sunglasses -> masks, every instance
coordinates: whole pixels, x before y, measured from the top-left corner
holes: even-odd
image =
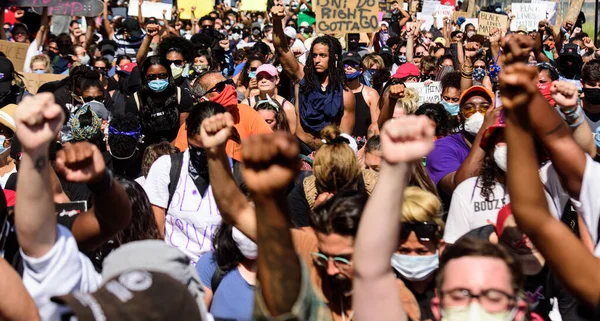
[[[214,29],[214,26],[210,25],[202,25],[202,29],[206,30],[210,29]]]
[[[87,102],[96,101],[104,103],[104,96],[99,96],[95,97],[89,96],[87,97],[82,97],[83,101],[87,103]]]
[[[416,52],[415,55],[415,57],[422,57],[423,56],[423,52]]]
[[[169,63],[174,64],[174,65],[179,67],[183,66],[184,63],[183,60],[170,60]]]
[[[256,72],[257,71],[257,67],[250,67],[249,70],[251,72]]]
[[[106,67],[93,67],[96,69],[100,71],[104,71],[104,72],[108,71],[108,68]]]
[[[149,81],[161,79],[166,79],[168,78],[168,74],[166,73],[162,73],[158,74],[150,74],[146,75],[147,80]]]
[[[417,238],[421,241],[432,241],[436,240],[436,234],[438,231],[438,225],[433,222],[424,222],[420,223],[402,223],[401,232],[401,240],[406,240],[409,236],[411,232],[415,232]]]
[[[355,69],[359,66],[358,65],[352,64],[344,64],[344,68],[345,68],[351,67]]]
[[[206,95],[213,92],[222,93],[226,86],[227,85],[235,86],[235,82],[231,79],[227,79],[218,83],[213,87],[207,91],[206,92],[204,95]]]

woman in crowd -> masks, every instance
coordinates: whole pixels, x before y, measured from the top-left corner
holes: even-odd
[[[80,45],[74,45],[70,47],[69,52],[70,64],[78,63],[82,65],[86,65],[90,63],[90,57],[87,53],[84,47]]]
[[[277,130],[282,131],[291,132],[289,123],[287,117],[280,104],[269,96],[267,96],[265,100],[260,100],[255,107],[256,110],[261,116],[273,131]]]
[[[42,74],[52,74],[53,72],[52,66],[50,60],[48,56],[44,54],[40,54],[40,55],[33,56],[30,63],[30,67],[33,73]]]
[[[441,104],[435,104],[427,103],[420,106],[415,113],[417,115],[424,115],[430,118],[436,125],[435,138],[439,139],[449,135],[453,132],[453,126],[450,125],[450,119],[451,115],[447,111]]]
[[[398,99],[394,109],[393,118],[396,118],[403,115],[407,115],[414,114],[419,107],[418,100],[419,102],[419,95],[417,91],[411,88],[405,90],[405,95],[402,99]]]
[[[260,93],[260,91],[258,88],[257,74],[257,70],[264,62],[264,58],[258,55],[254,55],[249,57],[245,63],[244,67],[238,76],[238,80],[236,85],[238,92],[244,93],[244,97],[249,97],[254,96]]]
[[[161,142],[148,146],[145,150],[142,159],[141,169],[142,171],[142,176],[136,178],[136,182],[143,186],[145,182],[145,180],[152,165],[160,156],[174,154],[181,151],[176,147],[167,142]]]
[[[172,77],[176,86],[183,89],[191,90],[189,79],[189,71],[190,73],[189,63],[193,61],[193,57],[192,50],[193,46],[191,42],[181,37],[175,37],[171,36],[163,39],[159,45],[158,52],[159,50],[159,56],[168,61]]]
[[[372,87],[372,79],[374,74],[379,70],[385,69],[385,65],[382,57],[376,54],[366,54],[362,59],[361,65],[364,71],[362,77],[363,82],[367,87]]]
[[[144,61],[141,68],[142,88],[129,99],[125,107],[125,112],[140,116],[142,124],[142,131],[145,137],[145,144],[149,145],[163,141],[173,141],[177,135],[178,129],[185,121],[193,103],[191,96],[187,91],[176,86],[172,76],[169,61],[158,56],[151,56]]]

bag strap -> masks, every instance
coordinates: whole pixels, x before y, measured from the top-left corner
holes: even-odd
[[[177,97],[177,102],[179,106],[181,103],[181,89],[180,87],[176,87]]]
[[[138,111],[140,111],[140,103],[139,98],[137,92],[136,92],[132,95],[134,96],[134,100],[135,100]]]
[[[216,263],[216,268],[211,278],[211,287],[213,294],[213,298],[216,291],[223,279],[226,274],[225,270],[224,272]]]
[[[169,193],[169,197],[167,207],[165,210],[165,214],[167,212],[170,206],[173,197],[177,187],[180,176],[183,163],[183,153],[177,153],[173,154],[170,154],[171,166],[169,177],[170,178],[168,188]]]

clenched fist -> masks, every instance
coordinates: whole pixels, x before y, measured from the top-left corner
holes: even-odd
[[[382,158],[388,163],[393,164],[402,162],[409,163],[423,160],[421,159],[430,153],[434,146],[435,124],[426,116],[405,115],[386,122],[381,131]]]
[[[32,97],[25,97],[18,106],[15,113],[15,119],[18,138],[22,145],[23,151],[27,153],[42,150],[47,150],[50,143],[55,139],[62,126],[65,116],[61,107],[55,103],[53,94],[47,93],[39,94]]]

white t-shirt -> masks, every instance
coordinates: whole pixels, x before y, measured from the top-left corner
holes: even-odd
[[[23,283],[35,302],[42,320],[61,320],[61,314],[69,310],[65,307],[58,305],[50,301],[50,297],[68,294],[74,291],[85,292],[94,292],[99,288],[102,279],[87,256],[79,252],[76,241],[69,230],[58,224],[58,234],[56,242],[50,251],[40,258],[29,257],[21,251],[24,265],[23,278]]]
[[[220,225],[222,220],[212,193],[212,189],[209,185],[205,195],[200,195],[191,177],[188,173],[189,152],[187,149],[183,155],[183,162],[178,184],[171,203],[166,212],[165,223],[165,239],[166,243],[184,252],[195,263],[200,256],[212,249],[212,239],[216,228]],[[170,180],[171,159],[169,155],[163,155],[153,164],[146,178],[144,188],[152,205],[163,208],[167,207],[169,195],[168,188]]]
[[[598,195],[598,191],[600,191],[600,164],[595,162],[586,153],[586,165],[580,192],[579,199],[573,202],[573,204],[577,212],[582,218],[595,245],[594,255],[600,258],[600,248],[598,240],[599,236],[600,204],[600,198]]]
[[[462,236],[472,230],[483,226],[489,224],[488,221],[495,223],[497,219],[498,212],[504,205],[509,203],[510,199],[504,185],[496,182],[493,189],[493,193],[488,201],[481,196],[481,181],[480,177],[471,177],[457,186],[453,193],[444,233],[443,239],[448,243],[453,244]],[[553,200],[546,191],[549,208],[554,217],[558,217],[559,211],[555,207]]]
[[[40,50],[43,49],[37,44],[37,40],[35,38],[30,44],[30,45],[27,51],[25,59],[23,68],[23,72],[26,72],[31,73],[32,71],[30,65],[32,57],[33,57],[42,53],[44,53]]]

